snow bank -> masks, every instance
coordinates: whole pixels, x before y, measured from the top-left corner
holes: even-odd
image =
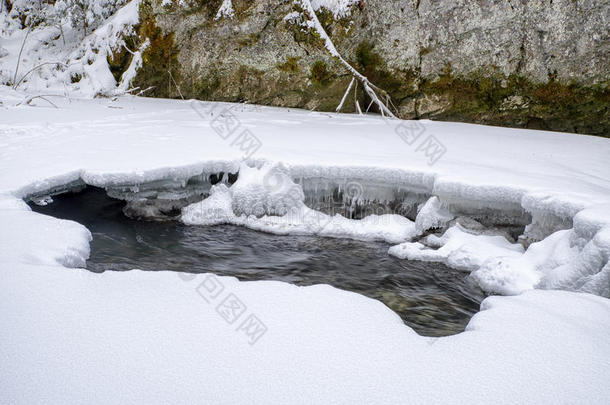
[[[419,403],[488,403],[491,397],[497,404],[528,403],[551,404],[560,402],[604,404],[610,394],[608,383],[610,346],[607,336],[610,301],[595,296],[555,291],[533,291],[517,297],[488,298],[463,334],[442,338],[422,338],[403,324],[397,315],[377,301],[327,286],[300,287],[278,282],[240,282],[232,278],[202,274],[182,278],[171,272],[108,272],[98,274],[56,267],[12,265],[2,268],[0,304],[0,345],[5,366],[0,368],[0,383],[4,400],[10,403],[135,403],[191,403],[201,401],[230,404],[251,403],[358,403],[393,404],[408,401]],[[241,318],[230,325],[215,308],[230,293],[247,307]],[[239,325],[249,313],[259,317],[267,331],[251,346],[249,335]],[[211,281],[224,287],[217,300],[211,300],[205,289]]]
[[[305,206],[301,195],[323,179],[330,184],[361,183],[359,199],[408,200],[416,205],[436,196],[420,209],[420,228],[450,226],[443,236],[431,235],[424,240],[444,254],[441,259],[471,269],[483,262],[474,275],[496,288],[505,282],[507,294],[536,287],[588,289],[603,294],[608,283],[609,209],[610,181],[600,173],[608,173],[608,140],[589,137],[444,123],[426,123],[426,131],[437,134],[449,152],[431,168],[426,159],[403,143],[388,123],[379,119],[251,106],[231,106],[238,123],[258,137],[262,145],[257,155],[243,161],[243,151],[214,131],[213,117],[205,119],[184,102],[127,98],[92,100],[51,99],[59,108],[36,99],[31,106],[9,107],[26,95],[0,88],[0,290],[0,358],[0,392],[8,403],[111,402],[153,402],[292,403],[489,403],[576,403],[605,404],[610,396],[610,340],[610,300],[588,294],[534,290],[514,297],[488,297],[463,334],[441,338],[421,338],[380,302],[327,286],[300,287],[278,282],[239,282],[234,278],[143,271],[93,273],[63,266],[82,266],[88,254],[90,233],[81,225],[32,213],[21,199],[36,194],[37,198],[91,184],[128,198],[179,192],[182,186],[207,187],[210,174],[244,172],[232,186],[222,182],[215,185],[206,199],[183,210],[182,220],[203,224],[236,223],[267,231],[405,240],[417,232],[415,223],[401,216],[355,220],[323,214]],[[535,200],[540,213],[565,217],[572,225],[530,245],[523,254],[519,246],[461,225],[460,218],[444,223],[440,209],[506,207],[522,210],[525,197]],[[239,319],[223,318],[222,303],[229,298],[245,307]],[[504,256],[505,268],[493,265],[489,253]],[[249,328],[254,315],[262,329]],[[203,103],[223,108],[229,105]]]
[[[567,289],[588,292],[610,298],[610,204],[582,210],[574,218],[574,227],[569,230],[558,231],[541,241],[530,245],[528,249],[522,256],[512,257],[501,256],[486,263],[472,275],[486,291],[504,294],[516,294],[528,289],[536,288]]]
[[[27,206],[16,209],[0,209],[0,256],[4,262],[20,262],[39,265],[62,265],[68,267],[84,267],[90,251],[89,243],[92,239],[90,232],[82,225],[73,221],[61,220],[32,213]]]

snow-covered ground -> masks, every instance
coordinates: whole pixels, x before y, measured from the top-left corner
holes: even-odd
[[[560,288],[608,295],[610,237],[610,142],[603,138],[437,122],[410,123],[363,116],[341,115],[253,106],[130,98],[81,100],[58,97],[32,100],[32,106],[14,106],[28,96],[1,87],[0,132],[0,403],[146,402],[277,403],[518,403],[606,403],[610,395],[610,299],[589,294],[532,288]],[[390,250],[399,256],[441,261],[472,272],[484,288],[518,296],[487,298],[465,332],[449,338],[420,337],[380,302],[327,286],[299,287],[279,282],[240,282],[232,278],[145,271],[93,273],[80,269],[88,256],[90,234],[82,225],[33,213],[21,199],[28,196],[40,197],[82,183],[138,194],[153,184],[186,184],[189,179],[240,170],[236,184],[218,183],[207,200],[183,208],[182,220],[189,223],[231,222],[275,233],[315,233],[326,236],[381,239],[400,244]],[[303,205],[307,195],[328,184],[344,187],[358,185],[357,200],[393,200],[405,194],[423,195],[415,221],[389,214],[360,221],[328,216]],[[501,238],[502,231],[459,216],[481,211],[494,220],[530,220],[522,245]],[[416,240],[431,227],[445,229],[445,233]],[[229,302],[237,303],[238,313],[226,310]],[[421,147],[432,138],[437,148]]]

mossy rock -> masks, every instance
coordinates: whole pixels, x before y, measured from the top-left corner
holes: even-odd
[[[151,0],[145,0],[140,5],[140,23],[138,29],[138,34],[140,42],[149,41],[149,45],[142,55],[142,66],[138,71],[132,85],[141,89],[153,88],[146,94],[154,97],[175,98],[179,97],[180,93],[176,87],[176,83],[180,83],[181,79],[181,71],[178,60],[178,55],[179,51],[174,42],[174,33],[163,33],[161,29],[157,26],[152,7]]]

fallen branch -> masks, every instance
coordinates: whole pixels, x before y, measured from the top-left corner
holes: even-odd
[[[318,19],[310,0],[300,0],[302,7],[310,16],[313,26],[324,41],[327,49],[331,54],[333,56],[338,59],[357,80],[361,82],[366,92],[374,103],[379,107],[380,111],[383,116],[387,115],[393,118],[396,118],[389,108],[382,102],[376,93],[376,91],[387,98],[389,98],[386,92],[374,85],[363,75],[347,62],[336,49],[332,41],[326,32]]]

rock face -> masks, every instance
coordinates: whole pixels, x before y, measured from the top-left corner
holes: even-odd
[[[323,7],[317,10],[318,18],[343,56],[372,82],[389,93],[396,111],[403,118],[431,118],[585,133],[609,136],[610,72],[610,0],[341,0],[350,6],[348,15],[338,16]],[[247,102],[331,111],[337,107],[351,79],[350,75],[329,53],[317,34],[303,25],[307,18],[297,2],[278,0],[233,0],[234,16],[214,19],[222,0],[190,0],[162,5],[161,0],[144,0],[141,7],[140,39],[152,39],[135,84],[142,86],[155,85],[154,96],[178,97],[178,87],[185,98]],[[370,102],[360,87],[348,95],[343,111],[355,111],[355,100],[365,109]],[[313,5],[333,2],[320,0]]]

